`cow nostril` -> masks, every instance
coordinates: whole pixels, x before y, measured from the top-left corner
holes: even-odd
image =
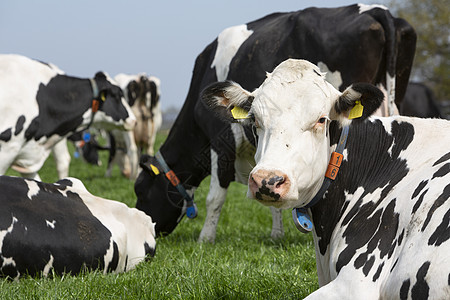
[[[282,176],[278,176],[276,185],[274,186],[277,188],[281,188],[279,187],[285,183],[285,178]]]

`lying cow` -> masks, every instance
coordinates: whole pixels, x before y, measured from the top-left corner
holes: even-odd
[[[85,269],[98,269],[104,272],[124,272],[132,269],[149,255],[153,256],[155,252],[154,224],[149,216],[138,210],[119,202],[105,199],[91,195],[79,180],[72,178],[63,179],[54,184],[14,177],[0,176],[0,200],[2,208],[0,212],[0,275],[16,278],[22,275],[42,275],[68,273],[76,274]]]
[[[327,80],[342,91],[353,82],[369,82],[379,86],[387,93],[392,109],[394,98],[397,105],[401,102],[407,85],[414,55],[416,36],[412,27],[404,20],[393,17],[385,7],[360,4],[336,8],[313,8],[287,13],[275,13],[243,25],[227,28],[197,57],[187,98],[165,142],[160,148],[160,153],[170,169],[177,175],[188,194],[193,195],[195,190],[206,176],[211,175],[210,189],[206,199],[207,216],[198,240],[214,242],[220,214],[230,182],[235,181],[245,184],[253,163],[255,143],[251,127],[226,123],[208,113],[199,100],[201,91],[211,83],[228,79],[237,82],[250,91],[256,88],[264,81],[265,74],[287,58],[304,58],[320,65],[322,70],[327,72]],[[151,167],[140,173],[135,185],[135,190],[138,198],[136,207],[148,213],[156,223],[156,233],[171,233],[185,213],[188,201],[172,186],[164,175],[158,159],[146,156],[143,161],[144,166],[152,165],[158,168],[156,174]],[[273,222],[271,236],[276,239],[284,235],[280,210],[272,209]]]
[[[294,208],[294,221],[304,211],[312,220],[320,289],[306,299],[450,299],[450,291],[450,154],[446,141],[450,142],[450,122],[438,119],[423,119],[407,117],[368,118],[379,106],[384,98],[382,92],[370,84],[364,83],[353,84],[342,93],[328,83],[318,67],[304,60],[290,59],[278,65],[257,90],[251,92],[230,81],[213,84],[203,92],[204,102],[224,120],[251,122],[256,128],[258,143],[255,157],[256,163],[248,178],[248,195],[264,204],[281,208]]]
[[[65,75],[59,70],[53,66],[18,55],[0,55],[0,110],[3,114],[0,120],[0,174],[4,174],[10,166],[25,177],[39,179],[38,173],[53,147],[64,138],[76,132],[84,130],[92,124],[96,124],[109,129],[118,128],[131,130],[135,123],[135,118],[119,87],[111,83],[111,79],[101,72],[97,73],[93,79],[83,79]],[[67,170],[60,168],[60,177],[67,176]],[[67,145],[59,143],[63,149],[62,153],[67,153]],[[60,163],[68,167],[63,158]]]

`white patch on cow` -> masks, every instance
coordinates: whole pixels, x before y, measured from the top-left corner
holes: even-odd
[[[33,196],[35,196],[39,193],[40,189],[36,181],[32,180],[25,180],[26,183],[28,187],[28,190],[27,197],[31,200]]]
[[[217,48],[214,59],[211,65],[211,68],[216,68],[216,72],[217,80],[220,81],[226,80],[228,75],[230,63],[242,44],[244,43],[253,32],[253,31],[247,29],[247,25],[243,24],[227,28],[220,33],[217,39]]]
[[[50,253],[50,258],[46,265],[45,266],[43,270],[43,276],[46,277],[47,277],[50,271],[53,267],[54,258]]]
[[[246,137],[242,125],[236,123],[232,123],[231,126],[235,142],[236,148],[236,157],[234,165],[235,167],[235,181],[243,184],[247,185],[248,181],[248,177],[250,172],[255,165],[254,154],[256,149],[255,148]]]
[[[0,253],[2,253],[4,238],[5,238],[7,234],[9,234],[13,231],[14,225],[14,224],[18,222],[18,220],[17,218],[13,216],[12,222],[10,226],[5,230],[1,230],[0,233]],[[1,267],[2,268],[9,265],[14,267],[17,265],[12,257],[4,257],[2,254],[1,257],[2,261],[3,259],[3,263]],[[18,274],[17,278],[21,275],[19,274]]]
[[[338,91],[343,82],[341,74],[339,71],[331,72],[325,63],[321,62],[317,62],[319,63],[317,64],[321,71],[321,72],[325,72],[325,79],[331,84],[332,84]]]
[[[210,188],[208,194],[206,198],[206,216],[204,225],[202,229],[198,240],[203,241],[214,242],[216,234],[216,229],[218,222],[220,214],[221,209],[225,201],[226,197],[227,189],[220,186],[220,183],[218,177],[218,156],[216,152],[211,148],[211,173]]]
[[[361,14],[367,11],[371,10],[375,8],[379,8],[381,9],[388,10],[388,8],[386,6],[378,4],[369,5],[360,3],[358,4],[359,8],[359,13]]]
[[[391,77],[387,71],[386,75],[387,87],[387,94],[388,112],[389,116],[396,115],[400,114],[399,113],[395,103],[395,94],[396,88],[395,90],[396,77]]]
[[[47,227],[49,227],[53,229],[55,229],[56,220],[54,220],[51,222],[47,220],[46,219],[46,223]]]

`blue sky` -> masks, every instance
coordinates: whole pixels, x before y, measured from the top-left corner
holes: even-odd
[[[1,0],[0,5],[0,53],[14,53],[53,63],[68,74],[79,77],[93,77],[96,72],[102,70],[113,76],[119,73],[133,74],[142,72],[159,77],[161,81],[161,101],[163,109],[173,106],[181,108],[187,94],[196,57],[224,28],[249,22],[274,12],[284,12],[300,10],[310,6],[325,7],[334,7],[352,4],[356,1],[338,0],[277,0],[245,0],[209,1],[205,0],[175,1],[159,1],[129,0],[125,1],[107,0],[82,0],[72,1],[42,0],[38,1],[24,0]],[[375,1],[358,1],[369,5]]]

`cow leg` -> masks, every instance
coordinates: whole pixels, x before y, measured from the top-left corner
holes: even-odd
[[[284,235],[284,231],[282,217],[282,210],[271,206],[270,208],[272,215],[272,225],[271,238],[274,239],[278,239],[283,237]]]
[[[205,222],[198,239],[199,242],[207,242],[214,243],[216,235],[216,231],[220,215],[221,210],[226,198],[227,189],[220,186],[217,169],[218,169],[217,160],[217,154],[211,150],[211,175],[210,188],[206,200],[206,215]]]
[[[71,158],[67,145],[67,139],[64,139],[54,145],[52,149],[53,157],[55,161],[58,175],[59,179],[62,179],[68,177],[69,173],[69,169]]]

